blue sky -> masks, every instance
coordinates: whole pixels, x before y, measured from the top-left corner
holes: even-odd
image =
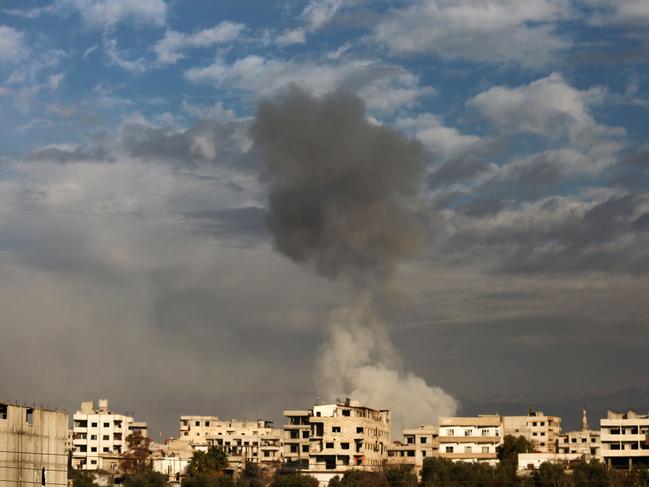
[[[602,348],[611,347],[619,353],[620,367],[639,370],[649,337],[646,320],[649,228],[649,3],[645,0],[306,0],[168,0],[4,0],[0,7],[0,267],[7,280],[0,288],[0,301],[15,325],[9,325],[13,346],[0,345],[0,365],[17,350],[29,350],[62,381],[82,365],[102,379],[102,388],[86,377],[73,388],[40,388],[38,368],[21,370],[20,381],[0,375],[30,402],[33,389],[64,404],[104,393],[133,404],[166,425],[170,412],[153,411],[152,402],[179,396],[232,414],[243,407],[241,397],[261,388],[285,392],[283,380],[262,378],[261,370],[294,375],[291,393],[297,402],[313,395],[314,357],[325,333],[321,324],[330,310],[345,299],[347,283],[326,281],[277,254],[263,224],[269,194],[249,130],[260,100],[280,100],[294,84],[317,99],[340,89],[363,100],[368,125],[394,128],[421,144],[425,166],[415,206],[430,236],[424,254],[403,264],[394,284],[410,297],[388,307],[389,329],[404,368],[458,397],[509,392],[512,382],[502,378],[514,363],[523,365],[516,390],[614,389],[647,383],[643,375],[624,372],[625,380],[598,362]],[[202,376],[185,382],[153,380],[137,394],[115,378],[129,370],[146,382],[160,360],[173,365],[173,377]],[[203,388],[204,380],[218,388],[231,387],[225,367],[238,362],[237,385],[228,399]],[[141,357],[137,365],[91,349],[98,340],[122,355]],[[561,379],[527,379],[547,367]],[[282,400],[279,393],[266,414],[272,415]],[[174,412],[188,406],[174,398]],[[29,330],[39,330],[34,344]]]

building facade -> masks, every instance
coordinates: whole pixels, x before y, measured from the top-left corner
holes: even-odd
[[[46,485],[67,485],[67,459],[66,444],[68,433],[68,416],[65,412],[16,404],[0,403],[0,477],[5,485],[17,486]]]
[[[497,462],[497,447],[502,445],[504,436],[500,415],[482,415],[475,417],[439,417],[439,456],[456,461],[475,462],[483,462],[494,466]]]
[[[127,437],[132,434],[140,434],[146,437],[148,432],[146,423],[134,421],[133,417],[109,411],[107,399],[100,399],[96,410],[92,401],[82,402],[79,410],[73,415],[72,465],[74,469],[114,471],[118,470],[119,465],[122,454],[128,450]]]
[[[607,418],[600,420],[601,434],[601,456],[604,462],[611,468],[631,468],[635,466],[649,466],[649,414],[639,414],[632,410],[625,413],[608,411]]]
[[[388,410],[378,410],[363,406],[356,401],[348,400],[344,403],[318,405],[308,411],[285,411],[284,415],[288,418],[288,423],[284,428],[284,442],[285,468],[302,471],[314,477],[323,485],[327,485],[330,479],[338,475],[342,476],[346,471],[356,469],[373,471],[381,469],[387,460],[390,441],[390,415]]]
[[[403,430],[403,441],[394,443],[388,447],[388,457],[387,464],[395,466],[406,465],[411,466],[416,474],[420,473],[425,459],[434,456],[439,456],[439,428],[435,425],[422,425],[417,428]]]
[[[596,431],[589,428],[586,410],[584,409],[582,413],[582,429],[578,431],[567,432],[559,436],[558,441],[558,454],[576,454],[588,461],[592,459],[601,459],[601,452],[600,431]]]
[[[561,433],[561,418],[556,416],[547,416],[541,411],[530,409],[527,416],[503,416],[502,421],[505,435],[517,436],[523,436],[534,445],[535,451],[539,453],[557,453],[559,436]]]

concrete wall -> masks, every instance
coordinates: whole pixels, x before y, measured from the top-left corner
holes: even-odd
[[[15,487],[41,485],[43,466],[45,470],[46,486],[67,486],[67,455],[65,447],[68,431],[68,415],[64,412],[0,403],[0,487],[17,486]]]

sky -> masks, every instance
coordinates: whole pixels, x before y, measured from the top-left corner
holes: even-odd
[[[304,255],[277,236],[278,183],[296,175],[273,158],[303,155],[317,166],[343,168],[316,154],[333,154],[343,163],[362,158],[366,172],[355,173],[374,199],[381,190],[401,212],[392,220],[361,211],[398,248],[410,246],[406,221],[418,225],[417,252],[398,252],[378,298],[383,332],[401,377],[421,379],[458,402],[538,391],[592,393],[647,386],[646,351],[649,344],[649,3],[645,0],[220,0],[47,0],[1,0],[0,19],[0,398],[75,409],[81,401],[107,396],[116,409],[132,411],[152,425],[153,433],[174,434],[179,413],[281,419],[281,409],[309,406],[330,387],[320,382],[332,341],[331,317],[359,291],[357,278],[324,266],[329,254]],[[273,119],[261,119],[262,107],[295,116],[277,129],[305,135],[303,153],[273,146]],[[297,178],[295,188],[305,199],[287,200],[284,210],[311,208],[313,180]],[[354,118],[350,125],[310,116],[330,105]],[[369,145],[376,133],[394,143],[392,152]],[[368,221],[345,220],[343,225],[364,227]],[[303,100],[303,109],[289,110],[293,99]]]

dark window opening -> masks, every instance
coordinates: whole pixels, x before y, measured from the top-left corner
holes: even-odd
[[[5,404],[0,404],[0,419],[5,420],[7,419],[8,410],[8,406]]]
[[[349,410],[343,410],[342,413],[343,416],[349,416],[351,415],[351,411]]]
[[[29,424],[33,424],[33,417],[34,411],[32,408],[28,408],[26,411],[26,422]]]

